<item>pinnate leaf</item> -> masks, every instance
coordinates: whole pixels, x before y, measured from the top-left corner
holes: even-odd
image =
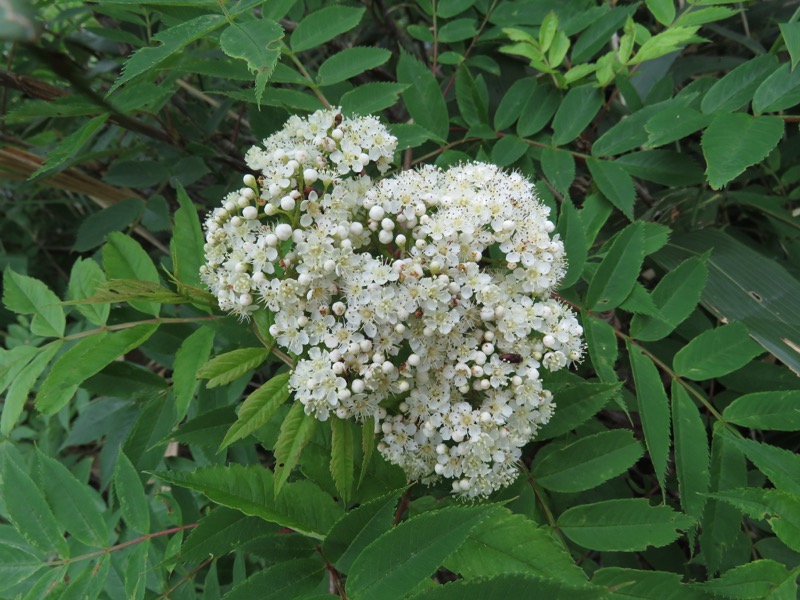
[[[66,321],[64,311],[60,304],[60,299],[40,280],[17,273],[8,267],[3,274],[3,303],[9,310],[21,314],[32,314],[31,331],[36,335],[47,337],[59,337],[63,335]]]
[[[266,19],[256,19],[240,23],[233,23],[223,31],[220,37],[220,47],[227,56],[243,60],[247,62],[248,69],[255,75],[255,93],[256,101],[259,105],[268,81],[271,77],[281,52],[280,41],[284,36],[283,28],[274,21]]]
[[[445,100],[436,80],[428,68],[421,62],[407,53],[402,53],[397,66],[397,78],[399,83],[409,84],[410,88],[403,92],[403,98],[409,113],[416,123],[427,129],[437,136],[445,140],[448,138],[449,128],[449,117]]]
[[[273,451],[276,462],[274,483],[275,487],[275,492],[277,496],[293,469],[298,463],[303,450],[310,440],[319,421],[313,416],[305,413],[303,404],[295,401],[283,422]]]
[[[123,518],[130,528],[142,534],[148,534],[150,530],[150,516],[148,503],[143,484],[138,472],[123,450],[118,455],[113,474],[114,492],[121,509]]]
[[[644,234],[642,222],[635,222],[628,226],[617,236],[603,260],[595,272],[589,285],[586,297],[586,304],[589,311],[607,311],[619,306],[628,296],[636,283],[644,257]]]
[[[675,355],[673,365],[676,373],[681,376],[700,381],[722,376],[742,367],[764,351],[761,346],[748,335],[747,328],[741,323],[737,322],[706,331],[695,338]]]
[[[697,408],[684,388],[678,382],[673,382],[671,396],[675,467],[678,480],[681,505],[683,512],[699,520],[701,518],[707,492],[710,484],[710,461],[706,430]]]
[[[307,16],[299,22],[291,37],[291,44],[293,52],[300,52],[314,48],[354,28],[360,21],[366,9],[346,6],[332,5],[323,8]]]
[[[269,354],[269,350],[265,348],[244,348],[231,351],[215,357],[203,365],[196,374],[198,379],[208,379],[207,387],[212,388],[229,383],[242,376],[247,372],[260,366],[267,358]]]
[[[177,417],[179,421],[184,417],[199,386],[197,375],[202,365],[206,363],[212,350],[215,333],[210,327],[201,327],[186,338],[176,352],[173,367],[172,383],[175,400]]]
[[[289,373],[277,375],[263,384],[246,398],[239,411],[237,420],[228,430],[221,445],[221,449],[238,440],[242,439],[267,423],[281,406],[288,400],[290,393],[288,386]]]
[[[725,420],[734,424],[755,429],[759,429],[783,431],[800,431],[800,390],[784,390],[752,393],[739,397],[726,407],[723,413]]]
[[[331,416],[331,456],[330,469],[337,491],[346,507],[351,495],[354,479],[354,442],[353,425],[348,421]]]
[[[621,166],[611,162],[587,157],[586,163],[594,181],[602,194],[631,220],[633,219],[633,208],[635,200],[635,192],[632,179]]]
[[[318,81],[320,85],[330,85],[349,79],[366,71],[377,67],[387,62],[391,56],[391,52],[382,48],[364,47],[347,48],[325,60],[319,68],[318,73]]]
[[[139,280],[159,284],[158,269],[139,243],[130,237],[118,232],[114,232],[108,235],[108,240],[102,250],[104,268],[109,279],[116,279]],[[138,310],[154,316],[158,316],[160,308],[158,303],[141,300],[130,300],[130,305]]]
[[[200,268],[204,262],[204,239],[197,210],[180,182],[176,182],[177,188],[177,199],[179,207],[174,216],[174,222],[173,235],[170,244],[170,251],[173,263],[174,275],[182,283],[197,287],[202,285],[199,274]]]

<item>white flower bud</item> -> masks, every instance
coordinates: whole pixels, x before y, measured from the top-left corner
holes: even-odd
[[[402,234],[398,234],[394,239],[395,243],[398,247],[404,247],[405,245],[407,240],[406,236]]]
[[[266,216],[272,216],[276,214],[277,212],[277,207],[271,203],[267,203],[264,207],[264,212]]]
[[[247,174],[243,176],[243,184],[249,188],[253,188],[257,185],[257,181],[255,177],[251,174]]]
[[[242,210],[242,215],[245,219],[252,220],[257,218],[258,214],[258,209],[253,206],[247,206]]]
[[[352,392],[358,394],[364,392],[365,388],[365,384],[363,380],[355,379],[351,384]]]
[[[274,233],[280,241],[285,241],[291,238],[293,231],[291,225],[284,223],[276,225]]]
[[[410,354],[407,359],[407,363],[412,366],[417,366],[420,364],[421,360],[420,356],[416,354]]]
[[[394,235],[389,231],[385,230],[381,230],[378,235],[379,242],[383,244],[388,244],[392,242]]]
[[[380,221],[384,217],[385,213],[384,209],[380,206],[376,205],[369,208],[369,219],[376,221]]]
[[[294,209],[296,204],[295,199],[287,195],[282,198],[280,202],[281,209],[285,211],[290,211]]]

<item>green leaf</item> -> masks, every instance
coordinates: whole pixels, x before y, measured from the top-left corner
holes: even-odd
[[[661,547],[670,543],[678,537],[678,530],[685,530],[694,525],[695,520],[664,505],[652,507],[644,497],[633,499],[618,499],[572,507],[560,515],[556,524],[566,536],[575,543],[588,549],[604,551],[643,551],[649,546]]]
[[[344,113],[356,113],[365,115],[374,114],[397,104],[399,95],[408,88],[409,84],[386,82],[371,82],[356,87],[342,96],[340,102]]]
[[[350,422],[331,416],[331,455],[330,470],[338,492],[345,506],[349,505],[354,479],[354,446],[352,426]]]
[[[88,298],[96,294],[107,282],[104,271],[95,260],[78,258],[73,265],[71,272],[67,296],[69,300],[79,300]],[[91,323],[98,326],[102,326],[106,324],[110,310],[110,304],[74,304],[75,308]]]
[[[667,273],[652,292],[652,297],[660,316],[635,315],[631,321],[630,334],[632,338],[644,341],[654,341],[664,338],[670,333],[694,311],[704,288],[708,274],[705,257],[695,257],[684,262],[674,270]]]
[[[628,344],[628,348],[636,389],[638,408],[646,443],[661,490],[666,492],[666,473],[669,459],[670,437],[670,408],[667,396],[657,368],[653,362],[638,345]]]
[[[758,114],[766,112],[776,112],[791,108],[800,103],[800,72],[791,69],[789,63],[784,63],[759,86],[753,97],[753,113]]]
[[[147,254],[140,244],[130,237],[118,232],[114,232],[108,235],[108,240],[102,250],[104,268],[109,279],[133,279],[159,284],[158,272],[152,260]],[[161,309],[158,303],[139,300],[129,302],[132,307],[157,317]]]
[[[755,117],[742,113],[724,114],[716,115],[702,136],[701,146],[708,165],[706,172],[710,186],[716,190],[720,189],[751,166],[760,162],[771,152],[783,136],[784,124],[782,118],[766,116]]]
[[[615,383],[618,379],[614,367],[618,357],[617,339],[613,327],[605,321],[595,318],[584,312],[582,321],[588,350],[592,365],[602,381],[606,383]]]
[[[316,47],[356,27],[363,16],[365,9],[345,6],[334,5],[325,7],[307,16],[300,21],[291,36],[291,47],[294,52],[302,52]]]
[[[150,530],[150,518],[149,507],[143,484],[138,472],[124,451],[119,451],[113,473],[114,492],[121,509],[123,518],[128,527],[141,534],[148,534]]]
[[[41,349],[35,358],[22,368],[12,381],[2,405],[2,415],[0,419],[0,434],[7,437],[13,429],[23,411],[30,392],[32,388],[55,354],[62,346],[63,342],[57,341]]]
[[[552,143],[557,146],[565,145],[577,138],[596,116],[603,103],[603,98],[597,89],[590,85],[585,85],[571,88],[561,102],[553,120],[553,134]]]
[[[37,335],[45,337],[63,337],[66,321],[64,311],[60,304],[60,299],[40,280],[17,273],[8,267],[3,274],[3,303],[9,310],[21,314],[30,314],[34,315],[31,325],[31,332]]]
[[[137,223],[145,209],[145,202],[139,198],[125,198],[98,212],[91,214],[81,221],[73,250],[80,252],[86,252],[104,243],[108,233],[123,230]],[[137,163],[138,170],[142,168]]]
[[[367,47],[352,47],[343,50],[327,59],[320,65],[317,76],[319,85],[324,86],[345,81],[366,71],[382,65],[388,61],[391,56],[391,52],[383,48]]]
[[[285,484],[279,497],[275,495],[272,471],[256,465],[246,466],[232,464],[228,466],[217,466],[202,468],[192,472],[182,472],[156,473],[158,477],[168,482],[200,492],[214,502],[289,528],[313,538],[323,539],[335,521],[341,516],[343,511],[331,498],[312,483],[305,481]]]
[[[375,416],[370,416],[365,419],[361,427],[362,433],[362,466],[359,478],[358,486],[360,487],[368,470],[375,447]]]
[[[754,465],[772,481],[776,488],[800,497],[800,455],[792,451],[752,440],[738,437],[726,431],[725,433],[731,445],[743,452]]]
[[[628,296],[636,283],[644,257],[644,236],[642,222],[635,222],[628,226],[617,236],[605,257],[595,272],[590,283],[586,296],[586,307],[592,311],[607,311],[619,306]]]
[[[89,141],[93,139],[104,125],[110,114],[105,113],[97,116],[84,123],[79,129],[63,139],[50,151],[42,166],[30,175],[29,180],[51,175],[65,167],[71,159],[80,156],[80,151]]]
[[[525,154],[529,148],[528,144],[517,136],[511,135],[506,135],[497,142],[492,149],[491,156],[491,161],[500,166],[509,166],[515,162]]]
[[[240,408],[236,422],[229,428],[219,449],[224,448],[236,441],[246,437],[267,423],[290,396],[290,391],[288,385],[289,373],[283,373],[274,377],[262,385],[247,397]]]
[[[444,98],[436,80],[428,68],[417,59],[406,53],[402,53],[397,66],[397,81],[412,86],[402,94],[409,113],[416,123],[427,129],[444,140],[448,139],[449,129],[449,116]]]
[[[275,495],[279,494],[294,467],[298,464],[301,453],[310,440],[319,421],[315,417],[304,412],[304,406],[299,402],[295,402],[283,422],[273,451],[276,461],[274,486],[275,484]]]
[[[199,445],[213,448],[217,450],[227,431],[236,419],[236,413],[230,405],[222,408],[207,411],[183,424],[176,430],[169,434],[170,439],[191,445]]]
[[[474,36],[477,32],[475,19],[465,18],[452,20],[446,23],[438,30],[438,41],[442,43],[450,44],[468,39]]]
[[[660,571],[640,570],[616,567],[607,567],[595,571],[592,577],[593,584],[613,590],[615,598],[636,598],[658,600],[707,600],[699,594],[693,594],[690,588],[681,584],[681,578],[679,574]]]
[[[562,195],[566,195],[575,177],[576,172],[575,167],[575,163],[572,153],[555,148],[547,147],[542,150],[541,159],[542,170],[545,176]]]
[[[537,440],[551,439],[562,435],[580,426],[605,407],[611,397],[619,392],[621,384],[617,383],[596,383],[582,382],[565,389],[555,390],[554,399],[558,407],[549,422],[541,427],[536,436]]]
[[[616,164],[608,161],[599,160],[592,158],[586,158],[586,164],[598,189],[607,199],[630,219],[633,220],[633,208],[635,200],[635,192],[632,179],[623,168]]]
[[[673,0],[646,0],[646,5],[655,18],[663,25],[668,26],[674,21],[676,13],[675,5]]]
[[[711,580],[701,584],[693,584],[696,588],[701,589],[712,596],[725,598],[755,600],[771,598],[788,598],[796,596],[796,585],[797,571],[789,572],[784,566],[777,562],[771,560],[761,559],[737,567],[727,571],[719,578]],[[787,579],[791,579],[792,587],[790,594],[771,595],[775,590],[783,586]]]
[[[579,280],[586,262],[589,246],[580,214],[576,209],[569,198],[565,197],[561,204],[561,210],[556,231],[561,236],[566,250],[568,267],[565,275],[561,282],[561,288],[568,288]]]
[[[19,345],[7,351],[0,351],[0,395],[17,378],[19,374],[31,361],[35,356],[39,353],[40,349],[29,345]]]
[[[549,123],[562,101],[561,93],[555,88],[549,85],[540,85],[535,87],[522,108],[517,125],[517,132],[519,136],[526,137],[532,136],[540,131]]]
[[[763,352],[763,348],[750,337],[744,324],[736,322],[706,331],[694,338],[674,356],[673,365],[676,373],[680,376],[699,381],[715,378],[739,369]]]
[[[677,381],[673,381],[671,390],[673,435],[675,468],[678,480],[681,506],[683,512],[699,520],[702,516],[705,503],[705,496],[710,486],[709,452],[706,429],[696,406],[686,391]]]
[[[505,93],[494,115],[494,130],[501,131],[508,128],[515,123],[520,116],[523,108],[528,100],[537,88],[536,81],[534,78],[517,79]]]
[[[438,16],[447,19],[457,15],[465,11],[475,4],[475,0],[440,0],[437,4],[436,8]]]
[[[207,387],[212,388],[229,383],[242,376],[249,371],[258,367],[269,357],[269,350],[265,348],[241,348],[215,357],[203,365],[197,372],[196,376],[200,379],[208,379]]]
[[[173,366],[172,383],[175,401],[177,419],[181,420],[185,416],[199,386],[199,382],[197,376],[200,369],[207,361],[212,349],[215,336],[214,330],[209,327],[200,327],[182,342],[175,354]]]
[[[737,511],[731,507],[710,498],[705,504],[703,518],[701,522],[700,546],[709,574],[718,572],[731,549],[737,542],[741,527],[741,517]],[[712,439],[710,481],[709,491],[720,492],[745,486],[747,481],[744,455],[733,446],[730,436],[720,434],[723,429],[716,424]]]
[[[466,65],[461,65],[456,71],[455,85],[456,99],[461,116],[469,126],[477,127],[483,125],[488,126],[489,120],[488,109],[482,98],[475,81]]]
[[[354,561],[347,580],[346,589],[349,598],[356,600],[363,598],[400,598],[407,594],[436,570],[442,562],[464,543],[471,530],[498,510],[496,506],[458,506],[445,508],[417,516],[397,526],[370,544]]]
[[[318,587],[326,566],[320,559],[301,558],[286,561],[273,565],[252,575],[240,584],[235,586],[224,596],[224,600],[252,600],[256,598],[260,600],[289,600],[297,598],[305,598]]]
[[[102,548],[109,543],[109,532],[103,515],[97,504],[101,501],[96,493],[87,485],[78,480],[62,463],[45,455],[38,449],[36,459],[46,499],[59,525],[79,541],[91,547]]]
[[[204,239],[197,210],[180,182],[176,181],[177,191],[177,199],[179,207],[174,216],[174,225],[170,247],[170,251],[175,276],[181,283],[200,288],[204,287],[199,276],[200,267],[204,264]]]
[[[748,428],[782,431],[800,431],[800,390],[786,390],[782,391],[763,392],[747,394],[738,398],[725,408],[722,418],[731,423]]]
[[[635,56],[628,61],[627,65],[634,65],[663,56],[681,48],[693,42],[702,41],[702,39],[695,36],[699,26],[673,26],[668,29],[647,39],[639,49]]]
[[[121,75],[110,89],[108,93],[112,93],[120,86],[149,71],[174,54],[184,49],[187,45],[204,37],[227,22],[225,15],[205,14],[191,19],[157,33],[152,39],[160,42],[160,46],[141,48],[129,57],[125,64]]]
[[[618,121],[594,142],[592,146],[592,157],[605,157],[618,154],[635,149],[646,144],[649,136],[644,126],[655,116],[661,114],[665,111],[679,107],[684,108],[688,102],[684,99],[673,99],[645,106],[627,117]]]
[[[259,105],[268,81],[271,77],[281,53],[281,41],[285,35],[283,29],[277,22],[266,19],[256,19],[240,23],[233,22],[220,34],[220,47],[227,56],[246,61],[248,68],[255,76],[255,96],[257,104]]]
[[[795,22],[784,23],[780,23],[779,26],[783,40],[791,60],[791,70],[795,69],[800,58],[800,22],[794,21]]]
[[[581,34],[574,45],[571,57],[573,64],[585,62],[591,58],[608,43],[614,33],[623,26],[629,15],[635,10],[635,6],[613,7],[591,23]]]
[[[580,584],[555,580],[531,574],[515,573],[507,573],[484,579],[458,580],[444,585],[436,586],[422,593],[413,596],[410,600],[459,600],[470,599],[503,600],[529,600],[533,598],[546,598],[550,600],[610,600],[611,596],[605,590],[586,583]]]
[[[260,537],[265,537],[275,531],[276,525],[267,522],[257,517],[249,517],[236,510],[220,507],[213,510],[202,518],[183,543],[180,552],[180,558],[185,561],[199,562],[205,559],[210,555],[221,557],[244,546],[247,542]]]
[[[622,309],[635,315],[659,316],[659,312],[652,298],[646,288],[642,284],[637,281],[634,286],[631,292],[625,300],[620,306]]]
[[[392,491],[392,492],[361,505],[357,508],[346,513],[331,529],[326,537],[322,547],[326,557],[330,561],[342,572],[349,573],[353,563],[366,547],[392,527],[394,515],[398,500],[404,489]]]
[[[24,581],[41,569],[47,566],[48,564],[27,551],[17,546],[0,541],[0,591],[4,591],[15,586]]]
[[[770,74],[775,71],[778,66],[778,59],[773,54],[766,54],[747,61],[733,69],[715,83],[704,96],[701,105],[702,112],[706,114],[736,111],[751,100],[755,91]]]
[[[144,324],[112,333],[104,332],[82,339],[58,358],[47,377],[39,389],[35,399],[36,407],[45,414],[54,414],[68,403],[79,385],[118,358],[136,348],[149,338],[159,326],[155,324]]]
[[[702,183],[704,179],[702,170],[696,161],[688,155],[670,150],[645,150],[624,155],[615,160],[615,164],[620,166],[631,176],[670,187],[685,187]]]
[[[44,493],[23,468],[24,465],[17,464],[11,454],[6,452],[4,456],[2,475],[2,497],[5,515],[27,542],[36,548],[49,555],[56,553],[63,558],[69,557],[69,547],[62,533],[65,529],[60,526],[45,499]]]
[[[707,115],[689,107],[680,105],[664,109],[653,116],[646,122],[645,129],[649,135],[645,145],[652,147],[661,146],[678,140],[688,136],[704,128],[711,122],[713,115]]]
[[[534,521],[504,509],[473,529],[462,546],[446,560],[445,566],[465,578],[489,577],[509,573],[518,573],[578,584],[586,582],[586,575],[574,562],[571,556],[548,529],[539,527]]]
[[[643,447],[632,435],[630,431],[619,429],[599,433],[564,442],[553,442],[537,453],[531,466],[533,476],[537,483],[546,489],[558,492],[578,492],[593,488],[610,479],[627,471],[643,454]]]

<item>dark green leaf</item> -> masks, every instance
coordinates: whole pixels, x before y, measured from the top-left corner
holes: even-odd
[[[281,41],[284,36],[283,28],[274,21],[263,19],[257,19],[239,23],[233,22],[220,34],[220,47],[227,56],[246,61],[248,68],[255,76],[255,93],[256,101],[259,105],[267,84],[271,77],[281,52]]]
[[[800,22],[795,21],[793,22],[779,24],[781,35],[791,58],[791,70],[795,69],[800,58]]]
[[[800,455],[792,451],[768,444],[742,438],[730,433],[726,432],[730,444],[744,453],[751,462],[763,473],[767,476],[778,489],[800,497]]]
[[[679,535],[677,530],[685,530],[694,525],[693,519],[666,506],[651,506],[647,500],[642,498],[612,500],[572,507],[563,513],[557,520],[558,526],[567,537],[577,544],[589,549],[605,551],[643,551],[649,546],[663,547],[675,540]]]
[[[680,105],[664,109],[653,116],[646,122],[645,128],[649,136],[646,142],[648,146],[655,147],[664,145],[686,137],[706,127],[712,121],[713,115],[705,115],[692,108]]]
[[[567,257],[568,269],[561,282],[561,288],[568,288],[578,281],[582,273],[588,254],[589,242],[586,238],[585,229],[582,222],[580,214],[576,209],[569,198],[565,197],[561,205],[561,210],[556,231],[564,242]]]
[[[566,195],[575,177],[575,162],[571,153],[560,149],[547,147],[542,150],[541,159],[542,170],[545,176],[562,195]]]
[[[114,492],[121,509],[123,518],[128,526],[135,531],[147,535],[150,531],[150,519],[149,506],[143,485],[140,477],[134,466],[124,452],[120,451],[118,455],[113,474]]]
[[[204,262],[204,239],[197,210],[180,182],[176,182],[179,209],[175,212],[173,234],[170,244],[170,252],[173,264],[174,275],[181,283],[196,287],[204,287],[200,280],[199,271]]]
[[[298,463],[303,450],[310,440],[319,421],[315,417],[304,412],[304,406],[299,402],[295,402],[283,422],[273,452],[276,460],[274,485],[277,496],[293,469]]]
[[[262,600],[291,600],[297,598],[304,598],[317,587],[325,571],[325,564],[319,559],[302,558],[281,562],[257,573],[249,577],[242,583],[236,586],[224,596],[223,600],[251,600],[255,598]]]
[[[159,284],[158,272],[152,260],[147,254],[140,244],[131,238],[119,232],[109,234],[107,243],[103,247],[103,265],[109,279],[119,279],[140,280]],[[141,311],[157,317],[161,309],[158,303],[138,300],[129,302],[131,306]]]
[[[522,108],[517,125],[517,134],[523,137],[529,137],[539,132],[548,124],[558,108],[562,100],[561,95],[557,89],[549,85],[540,85],[535,87]]]
[[[463,65],[457,69],[455,82],[456,98],[460,113],[469,126],[473,126],[488,125],[489,121],[488,110],[482,98],[475,81],[466,65]]]
[[[554,399],[558,407],[550,421],[537,433],[537,439],[542,440],[554,438],[569,432],[586,422],[606,405],[611,397],[619,391],[621,385],[617,383],[603,383],[603,384],[583,382],[573,386],[555,392]]]
[[[32,554],[16,546],[5,543],[0,540],[0,591],[4,591],[24,581],[41,569],[48,565]]]
[[[790,70],[789,64],[784,63],[760,85],[753,96],[753,112],[757,114],[768,112],[775,112],[791,108],[800,103],[800,75],[797,70]]]
[[[484,579],[475,579],[461,580],[435,587],[412,597],[412,600],[461,600],[474,598],[484,600],[529,600],[533,598],[546,598],[550,600],[603,600],[612,598],[603,589],[587,584],[579,584],[555,580],[530,574],[516,573],[507,573]]]
[[[591,583],[614,591],[614,598],[632,598],[654,600],[706,600],[700,593],[692,593],[691,589],[681,583],[681,578],[679,574],[660,571],[638,570],[630,568],[606,567],[594,572]]]
[[[597,157],[606,157],[622,153],[637,148],[646,144],[648,140],[648,133],[645,126],[653,117],[660,114],[664,111],[678,107],[683,108],[688,103],[684,100],[672,99],[643,107],[639,110],[619,121],[598,138],[592,146],[592,156]]]
[[[494,128],[499,131],[508,128],[516,122],[520,115],[524,106],[537,87],[535,78],[527,78],[515,81],[504,95],[494,115]]]
[[[277,526],[267,522],[257,517],[249,517],[236,510],[221,507],[213,510],[201,519],[181,546],[180,555],[183,560],[192,561],[202,561],[210,555],[216,557],[221,557],[235,550],[243,547],[247,542],[269,534],[275,531]],[[296,537],[300,534],[280,534],[279,535]]]
[[[751,100],[755,91],[761,84],[778,66],[778,59],[773,54],[766,54],[747,61],[732,70],[714,84],[704,96],[701,105],[702,112],[706,114],[736,111]]]
[[[436,79],[425,65],[407,53],[402,53],[397,66],[397,74],[398,82],[412,86],[402,94],[408,110],[415,122],[445,140],[449,137],[449,117],[445,101]]]
[[[145,207],[144,202],[138,198],[128,198],[113,204],[107,208],[90,215],[81,222],[73,249],[78,252],[85,252],[102,244],[105,240],[108,233],[124,230],[129,227],[141,217]]]
[[[698,410],[686,391],[677,381],[673,381],[671,393],[675,468],[678,480],[682,512],[699,520],[702,515],[705,502],[705,496],[710,486],[709,451],[706,430]]]
[[[354,442],[353,427],[350,422],[332,416],[330,420],[332,433],[331,442],[331,455],[330,470],[338,492],[345,506],[349,505],[354,479]]]
[[[350,79],[368,70],[373,69],[387,62],[391,56],[391,52],[382,48],[366,47],[347,48],[325,60],[319,68],[318,73],[318,80],[320,85],[329,85]]]
[[[670,408],[668,399],[658,371],[652,360],[646,356],[640,347],[632,344],[628,344],[631,366],[636,387],[637,402],[646,444],[654,467],[655,473],[662,491],[666,491],[666,473],[669,459],[670,437]]]
[[[626,172],[635,177],[670,187],[685,187],[698,184],[704,181],[703,171],[695,160],[687,155],[669,150],[648,150],[644,151],[629,153],[615,160],[614,163],[622,167]]]
[[[66,321],[64,311],[60,304],[60,299],[40,280],[17,273],[8,267],[3,274],[3,303],[9,310],[21,314],[34,314],[31,324],[31,333],[45,337],[59,337],[63,336]]]
[[[724,375],[742,367],[755,357],[763,352],[762,347],[750,337],[746,327],[741,323],[733,323],[706,331],[693,339],[676,354],[673,360],[673,364],[675,371],[678,375],[698,381],[715,378]]]
[[[724,114],[716,115],[703,134],[701,145],[708,165],[706,172],[710,186],[714,189],[720,189],[751,166],[762,161],[780,141],[784,131],[783,119],[767,116],[755,117],[742,113]]]
[[[723,415],[726,421],[745,427],[760,429],[783,431],[800,431],[800,390],[779,391],[752,393],[739,397],[724,410]]]
[[[584,62],[591,58],[602,48],[606,45],[616,31],[622,27],[628,17],[635,10],[635,6],[614,7],[591,23],[591,24],[580,36],[574,44],[571,57],[573,64]]]
[[[438,16],[446,19],[457,15],[465,11],[475,4],[475,0],[440,0],[437,4],[436,8]]]
[[[615,383],[618,379],[614,368],[618,355],[617,339],[613,327],[606,322],[591,316],[587,313],[583,313],[583,325],[589,354],[592,364],[600,379],[606,383]]]
[[[199,386],[198,375],[199,370],[207,361],[212,349],[215,335],[214,330],[208,327],[201,327],[186,338],[176,352],[173,366],[172,383],[175,400],[177,417],[180,421],[185,416]]]
[[[265,348],[241,348],[215,357],[203,365],[197,372],[196,376],[200,379],[208,379],[207,387],[212,388],[229,383],[242,376],[247,372],[260,366],[269,357],[269,350]]]
[[[22,368],[12,381],[2,404],[2,415],[0,419],[0,434],[7,436],[13,429],[23,411],[31,390],[38,379],[62,345],[62,341],[55,341],[40,350],[35,358]]]
[[[735,568],[725,572],[720,578],[711,580],[702,584],[695,584],[696,587],[715,597],[748,600],[791,598],[796,596],[796,584],[797,572],[790,573],[784,566],[774,561],[762,559]],[[783,588],[787,580],[793,585],[785,590],[790,593],[773,594],[778,588]]]
[[[529,147],[523,140],[516,136],[512,135],[506,135],[497,142],[492,149],[491,156],[492,162],[500,166],[509,166],[515,162],[525,154]]]
[[[80,155],[80,150],[91,140],[96,136],[108,118],[110,114],[101,114],[84,123],[80,128],[59,142],[48,155],[42,166],[30,175],[30,179],[52,174],[67,166],[70,160]]]
[[[586,163],[594,181],[600,191],[609,201],[626,215],[629,219],[633,220],[633,208],[635,200],[635,192],[632,179],[623,168],[616,164],[608,161],[587,158]]]
[[[291,44],[293,52],[302,52],[316,47],[356,27],[364,14],[365,9],[338,5],[331,5],[323,8],[303,18],[298,24],[291,37]]]
[[[588,85],[571,88],[560,104],[553,120],[553,132],[552,144],[559,146],[564,145],[574,140],[594,119],[603,103],[603,99],[597,88]]]
[[[359,86],[343,95],[341,99],[341,105],[344,113],[356,113],[366,115],[376,113],[395,105],[398,101],[398,96],[409,87],[409,84],[385,82],[371,82]]]
[[[603,311],[610,310],[620,305],[630,293],[636,283],[644,257],[644,239],[642,222],[635,222],[628,226],[617,236],[608,252],[593,276],[586,295],[586,307],[592,311]]]

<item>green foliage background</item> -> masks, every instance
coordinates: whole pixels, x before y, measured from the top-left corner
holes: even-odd
[[[369,0],[336,4],[314,0],[35,2],[2,0],[2,194],[3,346],[0,350],[0,598],[366,598],[796,598],[800,558],[800,320],[800,230],[797,183],[800,179],[800,10],[791,2],[535,0]],[[481,160],[520,170],[537,182],[540,196],[554,210],[571,265],[559,295],[581,312],[589,354],[577,371],[550,377],[558,412],[526,450],[518,482],[485,502],[463,505],[441,489],[412,484],[374,452],[372,430],[337,421],[317,425],[290,401],[283,357],[269,351],[269,323],[259,319],[249,328],[217,311],[196,274],[204,253],[200,219],[246,172],[242,153],[288,119],[330,104],[348,113],[379,114],[400,140],[396,167]]]

